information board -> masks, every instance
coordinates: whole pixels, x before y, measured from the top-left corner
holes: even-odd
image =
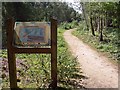
[[[14,32],[14,45],[19,46],[32,46],[30,45],[34,46],[33,45],[35,46],[38,45],[36,46],[41,45],[39,46],[46,45],[50,45],[51,38],[49,37],[51,37],[50,32],[50,23],[44,22],[17,22],[15,23]]]

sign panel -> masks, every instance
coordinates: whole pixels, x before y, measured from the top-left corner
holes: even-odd
[[[17,22],[15,23],[14,32],[15,30],[14,35],[14,45],[21,46],[30,46],[33,45],[31,46],[41,45],[39,46],[46,45],[50,45],[51,36],[50,35],[50,23],[44,22]]]

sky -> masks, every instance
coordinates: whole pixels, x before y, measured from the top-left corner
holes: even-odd
[[[77,12],[82,13],[82,12],[79,7],[82,6],[80,4],[80,0],[62,0],[69,3],[70,3],[74,4],[72,6]]]

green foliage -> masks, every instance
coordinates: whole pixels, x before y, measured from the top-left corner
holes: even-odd
[[[7,58],[7,50],[0,50],[0,57]]]
[[[73,28],[77,28],[75,27],[78,26],[78,21],[74,20],[71,22],[71,27]]]
[[[70,22],[72,23],[68,22],[70,23],[66,22],[61,23],[60,27],[63,29],[69,30],[70,29],[76,28],[77,25],[78,27],[78,23],[75,19],[74,21]]]
[[[75,58],[70,55],[72,54],[68,52],[68,48],[64,47],[66,46],[66,44],[62,36],[62,34],[58,34],[58,47],[61,47],[59,48],[58,49],[58,70],[59,74],[58,75],[60,80],[64,80],[65,81],[69,79],[70,79],[73,74],[73,73],[77,71],[77,69],[75,68],[77,64]],[[60,33],[61,31],[63,33],[62,29],[60,29]]]
[[[50,81],[50,55],[46,55],[42,54],[43,55],[37,54],[36,55],[34,54],[30,55],[32,54],[28,55],[27,54],[26,58],[24,57],[25,60],[23,60],[27,63],[25,63],[26,67],[26,69],[22,71],[23,70],[19,69],[21,67],[18,67],[18,70],[21,70],[19,76],[20,74],[19,79],[22,81],[20,82],[19,83],[19,87],[24,88],[34,88],[32,87],[36,88],[39,87],[43,88],[48,87],[48,85]],[[20,54],[19,56],[21,56]]]
[[[118,35],[120,24],[119,26],[120,17],[119,19],[120,7],[120,2],[87,2],[83,3],[81,2],[82,9],[83,13],[83,20],[85,21],[85,25],[82,21],[80,24],[77,31],[73,33],[75,35],[81,39],[83,39],[84,42],[88,43],[94,47],[98,48],[101,51],[107,52],[113,55],[112,57],[114,57],[118,60],[120,60],[120,56],[119,45],[120,40],[118,40]],[[86,30],[86,26],[87,27],[89,31]],[[92,32],[92,36],[91,34]]]
[[[71,27],[69,23],[65,22],[64,22],[62,23],[61,23],[60,27],[62,27],[62,29],[71,29]]]
[[[99,35],[99,39],[97,40],[101,41],[105,41],[103,40],[104,36],[103,33],[104,31],[102,30],[106,30],[107,27],[119,28],[120,24],[119,26],[119,13],[120,9],[119,5],[120,6],[118,2],[87,2],[83,3],[81,2],[82,9],[84,18],[83,20],[85,20],[87,28],[93,32],[89,32],[93,34],[94,37],[96,34]]]
[[[21,88],[48,88],[51,81],[51,74],[50,76],[51,70],[51,55],[47,54],[18,54],[16,55],[17,61],[17,68],[18,86]],[[68,50],[67,45],[64,40],[63,36],[63,32],[66,31],[62,29],[58,29],[58,43],[57,60],[57,64],[58,68],[57,72],[58,76],[58,87],[68,88],[71,89],[76,87],[80,87],[75,84],[69,84],[71,83],[71,79],[75,79],[80,80],[81,78],[80,73],[80,69],[77,69],[77,65],[76,58],[74,58]],[[5,77],[7,78],[3,78],[3,87],[9,87],[8,85],[9,81],[8,80],[8,76]],[[6,50],[3,50],[1,57],[6,58],[7,52]]]
[[[81,22],[78,28],[75,32],[73,32],[74,35],[81,39],[86,43],[90,44],[91,46],[96,48],[103,52],[107,52],[111,54],[113,57],[110,57],[114,59],[120,60],[120,51],[119,53],[118,48],[120,48],[119,44],[118,44],[120,41],[119,39],[118,41],[118,33],[119,29],[115,28],[107,28],[107,29],[103,31],[104,39],[105,40],[101,42],[100,43],[98,39],[99,39],[98,35],[100,34],[96,32],[96,36],[92,36],[89,32],[91,31],[84,30],[84,23]]]
[[[2,23],[3,31],[2,29],[3,33],[2,31],[3,38],[2,42],[3,48],[6,48],[6,21],[9,17],[13,17],[15,21],[20,21],[24,22],[29,21],[27,22],[32,21],[48,21],[48,22],[50,21],[50,17],[54,17],[57,18],[58,22],[59,23],[63,22],[67,22],[75,20],[77,20],[78,17],[80,17],[80,14],[75,11],[72,7],[68,6],[68,4],[64,2],[3,2],[2,5],[2,21],[3,25]],[[66,28],[70,28],[71,26],[72,25],[68,25],[67,27],[66,25]]]

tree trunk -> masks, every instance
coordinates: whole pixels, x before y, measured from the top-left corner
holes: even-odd
[[[94,30],[92,17],[90,17],[90,21],[92,33],[93,36],[95,36],[95,34]]]
[[[95,17],[95,31],[97,31],[97,30],[98,25],[97,20],[99,18]]]
[[[87,17],[85,9],[85,4],[81,2],[82,10],[85,20],[86,26],[87,26],[87,30],[89,30],[89,26]]]
[[[101,24],[100,26],[101,21],[100,20],[100,16],[98,16],[98,20],[97,31],[100,32],[100,28]]]
[[[100,22],[101,20],[101,24],[100,35],[100,41],[103,41],[103,26],[102,17],[101,19]]]

